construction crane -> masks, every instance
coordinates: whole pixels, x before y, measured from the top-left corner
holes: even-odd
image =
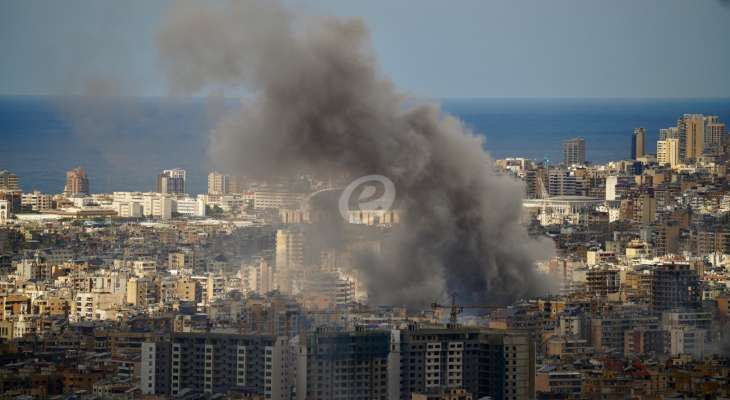
[[[458,315],[462,313],[465,308],[474,309],[488,309],[492,310],[502,308],[501,306],[489,305],[460,305],[456,303],[455,294],[452,294],[452,300],[450,306],[440,304],[436,302],[432,303],[431,307],[433,311],[434,318],[438,309],[444,309],[448,308],[450,310],[449,323],[450,326],[456,326],[458,322]]]

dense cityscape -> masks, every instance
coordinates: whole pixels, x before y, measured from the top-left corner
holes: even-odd
[[[349,210],[342,218],[341,245],[317,244],[316,225],[333,212],[315,207],[317,199],[340,193],[348,181],[299,175],[286,182],[262,182],[215,171],[209,173],[207,194],[187,194],[185,170],[174,168],[158,173],[156,192],[93,193],[93,172],[80,167],[67,172],[63,193],[23,192],[24,179],[4,169],[0,174],[0,387],[2,398],[128,398],[395,399],[710,398],[730,397],[730,338],[728,328],[730,289],[730,137],[718,117],[685,113],[675,126],[660,130],[656,155],[647,153],[647,132],[641,128],[625,135],[629,158],[598,165],[586,160],[593,145],[578,137],[562,142],[564,158],[561,164],[518,158],[497,159],[492,167],[524,185],[523,222],[533,237],[550,237],[558,251],[535,266],[552,286],[546,295],[519,299],[511,304],[461,304],[461,293],[433,293],[433,304],[421,308],[369,303],[366,283],[355,266],[358,249],[376,248],[400,222],[403,209]]]
[[[730,89],[730,0],[418,0],[64,0],[2,0],[0,10],[0,400],[549,400],[730,399]]]

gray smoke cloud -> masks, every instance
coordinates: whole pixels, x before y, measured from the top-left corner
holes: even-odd
[[[518,180],[496,174],[489,155],[483,149],[484,142],[457,119],[445,114],[435,104],[410,104],[379,71],[369,41],[369,34],[362,20],[305,16],[293,13],[276,1],[260,0],[202,5],[198,3],[174,4],[159,35],[161,58],[174,93],[189,93],[242,87],[251,94],[237,112],[228,114],[219,121],[210,138],[210,158],[252,177],[265,179],[295,173],[363,175],[380,173],[394,181],[400,208],[405,211],[401,225],[389,233],[382,252],[361,257],[358,269],[368,285],[370,301],[377,304],[422,306],[455,292],[460,302],[506,303],[544,290],[544,278],[537,275],[535,263],[554,254],[552,241],[531,239],[520,222],[522,185]]]

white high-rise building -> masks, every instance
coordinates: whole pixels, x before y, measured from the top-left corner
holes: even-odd
[[[675,138],[660,140],[657,143],[657,162],[661,165],[667,165],[673,168],[680,164],[680,140]]]
[[[620,199],[620,190],[617,190],[617,187],[621,188],[622,187],[630,186],[633,179],[633,177],[629,176],[622,176],[612,175],[606,177],[606,182],[605,199],[611,201],[615,200]]]

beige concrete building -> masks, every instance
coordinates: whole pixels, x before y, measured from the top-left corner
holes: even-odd
[[[698,161],[703,154],[712,154],[717,152],[720,148],[723,135],[725,131],[725,125],[719,121],[719,117],[715,116],[707,116],[700,114],[684,114],[678,121],[677,126],[681,142],[680,145],[680,158],[684,161]]]
[[[277,289],[283,293],[291,293],[292,289],[291,282],[295,271],[300,269],[304,263],[304,233],[299,229],[293,229],[281,229],[277,231],[276,238],[275,269],[275,285]]]
[[[53,201],[52,200],[52,195],[48,194],[44,194],[37,190],[30,193],[23,193],[21,197],[21,205],[26,208],[36,211],[44,210],[52,208]]]
[[[82,167],[78,167],[67,172],[66,187],[65,185],[64,194],[67,196],[90,195],[90,189],[89,180],[85,171]]]
[[[659,140],[657,143],[657,162],[661,165],[667,165],[673,168],[677,167],[680,163],[680,140],[675,138],[669,138],[664,140]]]
[[[224,195],[230,193],[230,176],[217,171],[213,171],[208,174],[208,195]]]
[[[198,297],[199,290],[197,281],[189,278],[181,278],[176,281],[176,290],[177,298],[182,301],[190,301],[195,302],[199,300],[199,295]]]

